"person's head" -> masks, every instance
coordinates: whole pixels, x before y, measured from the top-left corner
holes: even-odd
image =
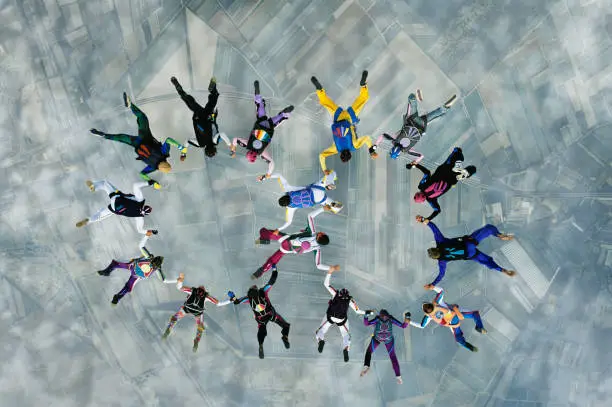
[[[169,173],[171,170],[171,165],[166,161],[161,161],[158,166],[158,170],[163,173]]]
[[[213,157],[216,155],[217,151],[217,147],[214,145],[206,145],[204,148],[205,155],[208,157]]]
[[[255,285],[254,285],[250,287],[247,293],[247,297],[250,299],[257,298],[259,295],[259,288]]]
[[[390,157],[393,159],[398,159],[400,155],[401,151],[401,147],[398,145],[394,145],[391,150],[390,153]]]
[[[148,205],[144,205],[141,211],[142,214],[145,215],[149,215],[152,211],[152,207],[151,207]]]
[[[326,234],[322,232],[318,232],[316,235],[316,240],[318,244],[323,246],[328,245],[330,240],[329,238]]]
[[[422,305],[422,309],[425,314],[429,314],[433,312],[434,308],[434,305],[431,303],[423,303]]]
[[[198,286],[196,290],[196,296],[200,298],[202,298],[206,296],[206,290],[204,286]]]
[[[342,162],[348,162],[352,157],[350,150],[342,150],[340,153],[340,158]]]
[[[246,156],[247,160],[252,163],[256,161],[257,157],[257,152],[250,150],[248,152],[247,150]]]
[[[418,203],[421,203],[425,202],[426,198],[426,196],[423,192],[419,191],[415,193],[414,197],[414,201]]]
[[[155,256],[151,261],[151,267],[156,268],[154,269],[159,269],[162,265],[164,258],[163,256]]]
[[[441,255],[440,249],[436,248],[428,248],[427,251],[428,256],[433,259],[439,259]]]
[[[338,297],[341,299],[351,299],[349,291],[345,288],[341,288],[337,293]]]
[[[287,194],[282,196],[281,196],[278,201],[279,205],[282,207],[287,207],[291,203],[291,199],[289,195]]]
[[[390,316],[390,315],[386,309],[381,309],[379,312],[379,318],[383,320],[388,320]]]

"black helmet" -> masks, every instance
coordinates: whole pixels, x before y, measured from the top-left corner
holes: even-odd
[[[196,290],[196,295],[201,298],[206,296],[206,290],[204,286],[198,286]]]
[[[379,317],[380,315],[381,319],[387,319],[391,316],[390,315],[386,309],[381,309],[379,312]]]
[[[247,297],[250,298],[254,298],[258,296],[259,295],[259,291],[258,287],[254,285],[250,287],[247,293]]]
[[[344,299],[351,299],[349,291],[345,288],[343,288],[339,290],[337,294],[339,298]]]

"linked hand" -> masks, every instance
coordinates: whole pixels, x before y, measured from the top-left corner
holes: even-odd
[[[325,175],[330,175],[333,171],[334,170],[326,169],[324,172]]]
[[[185,275],[185,274],[181,272],[180,274],[179,272],[179,278],[178,276],[177,282],[181,282],[184,281]]]
[[[435,285],[429,284],[428,284],[424,286],[424,289],[429,290],[433,290],[434,286]]]
[[[154,189],[158,190],[161,189],[161,185],[156,181],[154,181],[153,185]]]
[[[272,234],[277,235],[281,234],[279,233],[281,232],[277,229],[276,228],[273,232],[272,230]]]
[[[339,271],[340,269],[340,265],[334,265],[330,267],[329,272],[332,273],[336,271]]]

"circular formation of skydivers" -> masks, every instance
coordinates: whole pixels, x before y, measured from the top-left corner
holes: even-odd
[[[410,94],[402,128],[393,134],[383,133],[374,144],[369,136],[358,136],[357,129],[360,114],[368,99],[367,71],[362,72],[359,95],[349,108],[339,107],[328,95],[316,76],[311,78],[320,103],[332,116],[331,128],[333,144],[319,155],[323,178],[307,186],[291,186],[282,175],[274,172],[274,162],[268,148],[278,127],[289,118],[295,106],[288,106],[272,117],[268,116],[265,100],[260,93],[259,81],[254,82],[255,121],[249,137],[230,140],[226,134],[219,131],[216,106],[219,96],[215,77],[210,80],[207,103],[203,107],[185,91],[175,76],[170,79],[179,96],[193,113],[192,119],[195,136],[182,144],[168,137],[162,143],[152,135],[147,116],[123,93],[124,104],[137,117],[138,135],[112,134],[95,129],[89,130],[95,135],[132,146],[137,156],[146,166],[139,174],[143,181],[134,184],[132,193],[123,192],[106,180],[85,181],[92,192],[100,190],[108,194],[110,204],[75,225],[81,227],[103,220],[114,214],[135,219],[137,231],[144,235],[139,245],[142,256],[124,262],[113,259],[105,269],[98,271],[100,276],[109,276],[116,268],[126,269],[130,274],[129,279],[111,301],[114,306],[135,287],[137,282],[146,279],[156,272],[163,282],[173,284],[187,296],[184,304],[170,319],[162,338],[169,336],[178,320],[189,314],[195,318],[197,330],[192,349],[196,352],[204,329],[203,316],[206,301],[218,306],[249,304],[258,326],[259,358],[264,359],[264,341],[267,334],[267,324],[272,321],[280,326],[283,344],[288,350],[290,325],[272,305],[269,294],[278,277],[278,263],[287,254],[315,253],[315,267],[325,272],[324,286],[331,296],[326,313],[315,333],[319,354],[324,350],[326,331],[336,325],[342,336],[343,361],[349,362],[350,337],[348,315],[349,308],[363,317],[363,323],[374,328],[366,353],[361,377],[369,371],[372,354],[381,343],[386,346],[398,384],[403,382],[394,348],[393,326],[424,328],[432,321],[451,330],[457,343],[475,353],[478,348],[467,341],[460,326],[464,318],[473,319],[477,333],[486,334],[479,312],[444,302],[444,290],[438,285],[444,277],[448,261],[472,260],[512,277],[516,272],[502,268],[488,255],[478,250],[477,246],[485,238],[494,236],[502,240],[512,240],[513,236],[499,231],[494,225],[488,224],[468,235],[450,238],[444,236],[432,220],[442,211],[437,200],[459,182],[476,174],[476,167],[472,165],[463,166],[464,157],[461,148],[455,147],[445,162],[432,172],[420,163],[424,156],[413,148],[425,136],[428,124],[448,112],[457,99],[455,94],[440,107],[427,114],[419,115],[418,102],[424,100],[420,90]],[[164,257],[152,254],[145,246],[148,239],[159,231],[144,228],[144,218],[153,211],[146,203],[141,189],[150,186],[160,190],[162,184],[149,176],[156,171],[167,173],[172,169],[169,159],[172,145],[180,151],[180,162],[186,159],[189,146],[203,149],[206,157],[214,158],[221,139],[228,146],[231,157],[235,157],[237,144],[246,150],[245,157],[251,164],[260,159],[268,164],[267,173],[257,177],[258,181],[277,179],[284,193],[277,203],[286,210],[286,223],[274,229],[261,228],[255,245],[278,244],[278,248],[251,276],[254,280],[271,270],[270,280],[263,286],[252,285],[242,297],[229,290],[225,301],[220,301],[209,293],[203,285],[192,287],[183,284],[185,277],[181,272],[176,280],[168,280],[162,268]],[[336,288],[330,285],[331,275],[341,269],[339,265],[326,265],[321,262],[321,251],[330,241],[329,236],[315,227],[315,217],[325,211],[336,215],[344,206],[327,195],[336,188],[337,174],[326,166],[326,158],[338,154],[343,163],[349,162],[354,152],[367,145],[371,159],[378,158],[377,148],[384,141],[391,142],[390,158],[396,160],[402,155],[409,158],[406,169],[418,168],[423,174],[413,199],[418,203],[427,202],[434,210],[428,217],[416,215],[416,221],[430,227],[437,246],[427,249],[428,256],[438,261],[439,275],[423,288],[436,292],[434,299],[422,305],[424,316],[420,323],[412,322],[410,312],[406,311],[401,322],[384,309],[378,311],[360,309],[347,288]],[[282,232],[291,226],[295,212],[299,209],[319,207],[308,215],[306,228],[292,234]]]

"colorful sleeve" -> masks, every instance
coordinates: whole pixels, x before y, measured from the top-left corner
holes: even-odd
[[[392,324],[393,324],[404,329],[409,325],[409,323],[405,321],[403,322],[398,321],[395,317],[391,317]]]
[[[329,273],[327,273],[324,281],[324,285],[325,287],[332,296],[335,296],[337,291],[330,285],[331,274]]]
[[[443,301],[444,294],[444,290],[441,288],[436,286],[435,285],[433,289],[437,294],[434,299],[434,303],[439,304]]]
[[[315,234],[316,234],[316,231],[314,222],[314,218],[320,214],[325,210],[321,207],[316,210],[309,213],[308,216],[308,226],[310,233]]]
[[[445,275],[445,273],[447,262],[443,260],[438,260],[438,264],[439,270],[438,276],[436,278],[431,284],[435,286],[436,285],[442,280]]]
[[[235,300],[234,303],[236,305],[242,304],[245,303],[249,303],[249,300],[247,296],[245,296]]]
[[[156,168],[150,165],[147,165],[140,173],[141,178],[147,181],[151,179],[146,175],[156,171]]]
[[[377,320],[378,320],[378,316],[377,316],[371,320],[368,319],[367,315],[364,315],[364,325],[366,326],[370,326],[376,324]]]
[[[268,162],[268,167],[267,174],[272,174],[273,171],[275,167],[274,161],[269,153],[267,149],[262,152],[261,157],[264,161]]]
[[[358,315],[365,315],[365,310],[361,310],[358,306],[354,299],[351,299],[350,306]]]
[[[317,268],[318,269],[324,271],[329,271],[330,267],[329,265],[323,264],[321,262],[321,249],[319,248],[314,251],[315,259],[315,264]]]
[[[208,295],[207,294],[205,301],[205,302],[207,301],[213,303],[213,304],[218,305],[219,303],[218,299],[215,298],[215,297]]]
[[[274,269],[271,277],[267,284],[264,287],[264,292],[266,292],[267,293],[272,287],[275,283],[278,276],[278,271],[275,269]]]
[[[183,286],[183,282],[178,280],[176,286],[178,290],[184,292],[191,295],[192,291],[191,287],[189,287]]]
[[[327,171],[326,162],[326,158],[333,155],[338,154],[338,151],[334,143],[333,145],[329,147],[321,153],[319,155],[320,165],[323,171]]]
[[[282,226],[277,229],[281,231],[285,229],[291,225],[293,220],[294,215],[296,211],[296,208],[291,208],[287,207],[286,209],[285,222]]]
[[[431,320],[431,318],[429,316],[425,315],[422,320],[420,324],[412,321],[410,323],[411,326],[422,329],[426,327],[429,323]]]

